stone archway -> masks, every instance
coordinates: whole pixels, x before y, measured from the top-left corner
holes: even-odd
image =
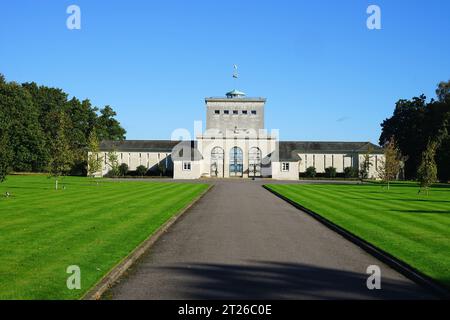
[[[220,177],[224,177],[224,150],[220,147],[214,147],[211,152],[210,176],[216,178]]]
[[[260,149],[256,147],[252,147],[249,151],[248,176],[251,177],[261,177],[262,159],[262,154]]]
[[[236,146],[237,147],[233,147],[230,151],[230,158],[229,173],[230,177],[242,177],[243,175],[243,154],[242,149]]]

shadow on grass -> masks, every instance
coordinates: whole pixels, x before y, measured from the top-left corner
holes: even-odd
[[[362,197],[344,197],[343,200],[364,200],[379,201],[386,202],[393,201],[398,202],[396,201],[407,202],[414,202],[435,203],[450,203],[450,200],[420,199],[397,198],[382,198]]]
[[[450,210],[390,210],[388,211],[395,212],[405,213],[422,214],[450,214]]]
[[[420,187],[418,183],[414,182],[391,182],[390,185],[391,187],[402,188],[415,188],[419,189]],[[450,184],[442,183],[439,183],[432,185],[431,189],[450,189]],[[375,183],[370,183],[365,185],[367,185],[384,187],[387,185],[379,182]]]
[[[170,285],[177,293],[188,299],[297,299],[301,298],[316,299],[428,299],[435,298],[423,289],[409,281],[382,278],[382,290],[368,290],[366,284],[368,276],[363,269],[360,273],[333,269],[304,264],[254,261],[249,265],[205,264],[196,263],[160,268],[156,268],[156,272],[169,277],[169,282],[175,278],[177,282]],[[151,285],[151,279],[147,278],[148,283],[140,281],[144,278],[138,276],[134,279],[141,278],[135,283],[140,286]],[[163,298],[171,296],[170,289],[162,294]],[[162,292],[155,292],[156,297]]]

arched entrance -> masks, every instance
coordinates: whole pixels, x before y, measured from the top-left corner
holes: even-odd
[[[224,150],[220,147],[214,147],[211,152],[211,157],[210,176],[213,177],[224,177]]]
[[[229,173],[230,177],[242,177],[243,175],[243,153],[241,148],[237,147],[233,147],[230,152],[230,160]]]
[[[254,147],[250,149],[249,154],[249,167],[248,165],[249,171],[249,177],[261,177],[261,176],[262,154],[260,149],[256,147]]]

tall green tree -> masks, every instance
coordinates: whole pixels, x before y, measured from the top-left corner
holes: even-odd
[[[81,101],[74,97],[69,100],[67,93],[60,89],[39,85],[33,82],[25,83],[21,85],[13,82],[7,82],[3,75],[0,75],[0,123],[6,123],[3,127],[7,129],[8,144],[12,153],[12,170],[20,172],[28,171],[39,172],[47,171],[55,157],[51,153],[54,148],[54,141],[59,139],[62,134],[59,122],[55,121],[55,114],[65,113],[64,137],[67,141],[72,158],[70,174],[83,175],[87,174],[87,152],[90,133],[97,127],[97,139],[102,140],[121,140],[125,138],[126,131],[122,128],[116,118],[116,114],[112,108],[108,106],[100,110],[91,104],[88,99]]]
[[[12,151],[9,145],[9,141],[7,133],[3,126],[4,124],[0,123],[0,183],[4,181],[11,167],[12,163]]]
[[[429,188],[430,186],[437,181],[437,168],[435,160],[436,152],[438,145],[438,141],[430,141],[427,145],[427,147],[422,154],[422,158],[421,163],[418,169],[417,175],[420,186],[419,193],[421,190],[425,190],[428,196]]]
[[[420,159],[422,152],[426,146],[429,134],[425,125],[427,105],[426,98],[423,94],[419,97],[415,97],[411,100],[399,100],[396,104],[393,116],[385,121],[381,124],[382,130],[379,143],[385,146],[394,136],[400,151],[404,155],[409,157],[405,164],[405,174],[408,179],[415,179],[417,170],[420,163]]]
[[[46,152],[44,137],[42,129],[39,123],[38,113],[31,97],[29,93],[16,83],[12,82],[0,82],[0,120],[8,138],[8,143],[12,152],[12,169],[15,171],[35,171],[42,167]]]
[[[55,179],[55,189],[58,190],[58,179],[62,176],[67,174],[70,172],[73,161],[73,155],[72,151],[70,147],[69,141],[66,135],[66,130],[68,121],[67,116],[64,112],[60,111],[53,114],[53,118],[58,129],[54,138],[50,145],[49,153],[50,157],[49,166],[49,172]]]
[[[100,154],[99,147],[99,142],[96,133],[94,129],[89,136],[88,147],[88,159],[87,163],[88,169],[87,167],[88,176],[89,176],[93,178],[96,173],[100,171],[101,171],[102,167],[103,158]]]
[[[81,102],[74,97],[68,103],[68,107],[66,111],[70,120],[69,131],[70,131],[69,140],[74,156],[74,165],[71,171],[71,174],[78,175],[85,175],[87,166],[86,149],[89,144],[90,135],[94,130],[95,124],[97,117],[96,110],[87,99]]]
[[[120,175],[120,166],[117,153],[115,150],[111,150],[113,151],[108,152],[108,163],[111,169],[110,174],[114,177],[116,177]]]
[[[390,182],[396,179],[399,173],[401,167],[401,163],[402,157],[400,152],[396,145],[394,137],[384,146],[384,159],[380,160],[377,170],[379,176],[386,185],[388,190],[390,189]]]
[[[9,141],[8,134],[8,124],[5,118],[1,117],[0,120],[0,183],[5,180],[11,166],[12,154]],[[6,82],[4,77],[0,72],[0,85],[4,85]]]
[[[118,141],[125,139],[126,130],[121,127],[119,122],[115,119],[116,113],[110,106],[106,106],[100,110],[100,115],[97,120],[96,125],[97,130],[100,140],[111,140]]]
[[[373,165],[371,160],[373,151],[373,148],[369,145],[367,150],[363,157],[363,160],[360,165],[359,176],[360,180],[368,179],[369,177],[370,169],[372,165]]]
[[[417,179],[418,168],[422,161],[422,156],[427,147],[430,140],[434,140],[438,142],[436,153],[436,163],[438,171],[438,178],[442,181],[450,181],[450,137],[448,133],[450,130],[450,81],[439,83],[436,92],[437,100],[433,99],[427,103],[425,96],[416,97],[410,100],[399,100],[396,105],[393,116],[382,123],[382,133],[380,137],[380,144],[384,146],[392,137],[396,137],[397,145],[402,154],[407,160],[404,167],[405,178],[410,179]]]
[[[437,89],[436,88],[436,93],[438,100],[442,102],[450,98],[450,80],[448,81],[443,81],[439,83]]]

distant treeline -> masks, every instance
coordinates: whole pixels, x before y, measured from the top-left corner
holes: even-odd
[[[407,100],[402,99],[397,102],[393,116],[382,123],[382,133],[379,141],[382,146],[392,139],[394,139],[405,160],[405,173],[406,179],[416,179],[423,153],[431,141],[438,145],[435,158],[439,181],[450,181],[450,81],[447,82],[441,82],[436,90],[437,100],[433,99],[427,103],[427,98],[423,95]]]
[[[51,150],[55,149],[55,142],[68,141],[62,147],[66,149],[64,155],[70,157],[70,162],[68,174],[77,175],[86,175],[87,149],[89,138],[93,133],[99,141],[104,139],[113,140],[124,140],[126,132],[115,118],[116,114],[110,106],[99,109],[91,104],[88,99],[81,101],[74,97],[69,100],[67,93],[60,89],[40,86],[33,82],[20,84],[6,81],[4,76],[0,74],[0,166],[8,165],[10,170],[18,172],[49,172],[52,161]],[[60,138],[64,134],[64,141]]]

